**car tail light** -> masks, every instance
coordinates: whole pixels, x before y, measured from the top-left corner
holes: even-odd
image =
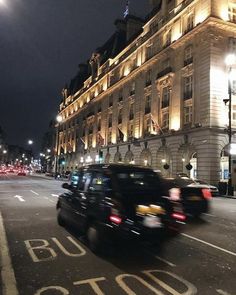
[[[207,200],[212,198],[212,195],[210,190],[206,188],[204,188],[203,190],[202,188],[202,193],[204,198],[207,199]]]
[[[181,213],[175,213],[177,212],[173,213],[172,214],[171,216],[175,219],[179,220],[180,221],[185,221],[186,217],[185,215]]]
[[[109,217],[110,221],[118,225],[122,222],[122,218],[116,215],[110,215]]]

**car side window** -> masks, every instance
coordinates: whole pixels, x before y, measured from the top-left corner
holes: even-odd
[[[85,193],[88,189],[90,182],[91,182],[92,174],[91,172],[87,172],[83,174],[81,178],[81,180],[78,186],[78,189],[82,191],[85,191]]]
[[[76,188],[79,182],[80,182],[81,174],[80,172],[76,171],[72,173],[71,176],[71,180],[70,178],[71,184],[71,186],[75,188]]]

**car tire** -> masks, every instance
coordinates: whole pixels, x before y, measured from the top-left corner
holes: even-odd
[[[200,218],[202,214],[203,213],[195,213],[194,215],[193,213],[193,218],[196,219],[200,219]]]
[[[95,223],[92,223],[88,226],[86,235],[87,237],[88,245],[91,251],[96,254],[101,254],[102,252],[102,248],[104,245],[104,240],[103,235],[101,231]]]
[[[59,225],[64,227],[65,225],[65,221],[63,217],[62,216],[61,210],[63,209],[59,208],[58,207],[57,216],[57,221]]]

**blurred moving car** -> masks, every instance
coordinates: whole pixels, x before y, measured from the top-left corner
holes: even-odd
[[[215,197],[220,196],[219,189],[215,186],[211,185],[206,182],[202,180],[196,179],[194,179],[194,182],[197,184],[204,185],[208,188],[210,189],[212,196],[213,197]]]
[[[196,217],[200,217],[201,214],[209,212],[210,208],[210,204],[209,204],[212,197],[211,188],[210,190],[209,185],[199,183],[187,177],[177,177],[175,178],[171,178],[165,179],[167,187],[171,188],[172,187],[176,187],[180,188],[181,194],[181,199],[180,199],[182,206],[183,204],[184,213]]]
[[[139,241],[146,240],[154,242],[160,241],[168,234],[178,233],[182,224],[185,219],[181,205],[177,202],[172,201],[167,197],[162,197],[165,189],[161,180],[153,170],[132,165],[112,164],[94,164],[80,169],[71,179],[71,184],[65,183],[61,186],[69,191],[59,196],[57,204],[57,217],[59,225],[72,224],[78,229],[86,234],[89,246],[95,253],[100,252],[105,244],[109,241],[124,239]]]
[[[19,170],[21,171],[18,171],[17,175],[20,176],[26,176],[26,172],[23,170]]]

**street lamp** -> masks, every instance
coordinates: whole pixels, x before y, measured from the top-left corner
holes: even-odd
[[[63,119],[61,115],[58,115],[56,118],[57,124],[58,122],[57,131],[56,147],[55,162],[55,178],[57,178],[58,168],[58,157],[59,147],[59,143],[60,123],[61,123]]]
[[[229,103],[228,117],[229,121],[228,134],[229,144],[228,142],[229,147],[228,158],[228,181],[227,194],[228,196],[233,195],[234,189],[233,191],[232,182],[232,164],[231,153],[232,133],[232,66],[235,62],[236,61],[236,57],[234,54],[230,54],[226,56],[225,62],[228,67],[228,95],[229,95],[228,99],[224,99],[225,104]]]
[[[28,142],[29,145],[32,145],[33,144],[33,140],[29,139]]]

